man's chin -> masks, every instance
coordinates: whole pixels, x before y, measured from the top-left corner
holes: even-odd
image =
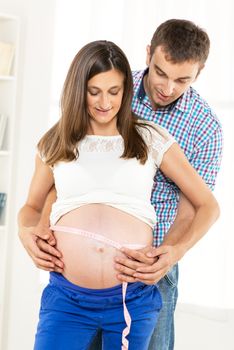
[[[169,105],[173,102],[171,98],[168,99],[164,101],[162,100],[157,96],[157,98],[155,98],[154,103],[156,107],[165,107]]]
[[[156,108],[160,108],[168,106],[168,105],[172,103],[170,102],[155,102],[155,106]]]

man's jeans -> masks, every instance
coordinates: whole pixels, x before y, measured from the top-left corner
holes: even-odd
[[[160,291],[162,298],[163,306],[159,314],[159,318],[156,327],[152,336],[151,341],[149,346],[149,350],[174,350],[174,313],[176,305],[178,295],[178,291],[177,287],[178,283],[178,267],[177,263],[157,285]],[[102,350],[101,341],[101,333],[95,339],[89,350]]]
[[[163,306],[160,312],[158,321],[150,342],[149,350],[174,350],[174,313],[176,305],[178,294],[178,266],[177,263],[157,285],[162,296]]]

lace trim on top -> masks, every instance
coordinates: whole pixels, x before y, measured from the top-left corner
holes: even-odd
[[[168,149],[175,141],[175,139],[171,136],[167,130],[154,123],[150,122],[145,122],[146,126],[148,123],[148,127],[138,128],[148,147],[148,149],[149,153],[154,160],[158,168],[160,166],[162,159],[163,155]]]
[[[156,138],[155,135],[152,134],[150,130],[146,130],[148,131],[143,135],[148,146],[148,148],[149,152],[154,160],[157,160],[159,156],[165,149],[166,139],[162,137],[161,138],[158,134]]]
[[[84,139],[79,142],[79,146],[78,147],[80,151],[91,152],[110,152],[112,151],[117,152],[121,151],[123,152],[124,147],[124,143],[123,139],[121,135],[109,136],[88,135],[84,138]]]

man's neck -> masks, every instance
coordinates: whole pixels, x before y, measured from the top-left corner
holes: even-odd
[[[144,74],[146,75],[143,78],[143,84],[145,92],[149,99],[153,110],[156,111],[159,107],[160,109],[160,106],[154,102],[154,101],[151,96],[148,86],[148,74]]]

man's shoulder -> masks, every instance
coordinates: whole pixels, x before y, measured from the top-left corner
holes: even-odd
[[[211,109],[208,103],[199,93],[194,87],[190,86],[189,90],[188,91],[188,95],[191,101],[195,103],[199,104],[203,107],[207,109]]]
[[[135,84],[135,82],[143,80],[142,79],[144,74],[144,70],[135,70],[133,71],[132,72],[133,81]]]
[[[204,125],[204,116],[205,118],[207,123],[211,123],[212,124],[214,128],[221,128],[221,124],[219,119],[213,109],[209,104],[198,92],[195,88],[192,87],[191,86],[187,92],[187,96],[186,96],[189,102],[190,110],[196,119],[197,123],[201,122],[201,125],[205,126]]]

